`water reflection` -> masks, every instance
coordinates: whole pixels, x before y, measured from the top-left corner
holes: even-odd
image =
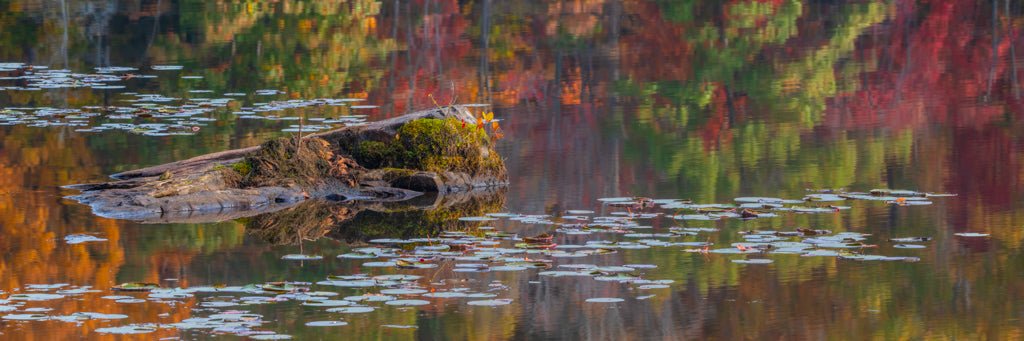
[[[273,212],[242,219],[248,233],[272,245],[296,245],[306,241],[314,241],[323,237],[351,243],[362,242],[378,238],[410,238],[435,237],[442,231],[466,230],[468,224],[457,220],[461,217],[481,216],[499,211],[505,204],[504,189],[495,189],[439,195],[435,193],[428,193],[407,201],[395,202],[334,202],[323,200],[305,201],[295,206]]]
[[[671,252],[623,252],[606,259],[608,264],[657,263],[652,275],[678,280],[676,286],[649,299],[613,308],[588,305],[584,299],[627,293],[628,288],[573,281],[540,286],[517,274],[487,275],[477,281],[503,280],[517,303],[500,309],[472,310],[456,305],[394,311],[389,315],[349,321],[353,337],[494,338],[807,338],[1020,338],[1021,283],[1022,205],[1020,102],[1022,5],[1013,1],[741,1],[719,2],[631,0],[585,1],[282,1],[264,4],[217,1],[62,1],[58,6],[38,1],[0,0],[0,59],[86,71],[98,66],[180,64],[200,81],[170,77],[129,80],[127,90],[188,98],[191,90],[246,93],[249,102],[294,98],[367,98],[371,120],[433,105],[431,100],[493,103],[507,135],[500,148],[512,175],[505,206],[522,213],[558,213],[568,209],[597,209],[594,199],[604,196],[639,195],[725,202],[746,195],[801,197],[805,188],[842,187],[859,190],[888,187],[959,193],[958,201],[908,210],[867,204],[842,215],[752,222],[716,222],[719,243],[731,242],[738,230],[803,226],[870,233],[881,239],[918,234],[937,237],[925,251],[899,250],[923,258],[920,263],[845,263],[822,259],[783,259],[767,267],[737,266],[726,259]],[[180,285],[260,283],[269,280],[313,280],[360,268],[330,260],[299,266],[279,259],[299,246],[271,246],[238,223],[141,225],[93,218],[86,208],[62,201],[59,185],[100,181],[108,174],[220,150],[254,145],[279,133],[286,124],[233,120],[227,111],[195,136],[154,138],[121,134],[79,134],[65,128],[0,127],[0,250],[0,290],[11,292],[28,284],[65,282],[104,288],[126,281],[180,280]],[[62,108],[118,103],[110,91],[66,89],[49,91],[1,91],[0,107],[47,106]],[[52,305],[58,311],[126,312],[135,321],[179,320],[193,314],[187,309],[150,305],[124,307],[91,297]],[[101,325],[1,323],[10,338],[76,338]],[[302,322],[318,313],[287,307],[262,311],[278,330],[302,337],[326,337],[337,331],[305,328]],[[303,245],[305,251],[333,254],[348,250],[339,240],[323,238]],[[64,235],[96,231],[109,242],[62,245]],[[992,239],[982,243],[950,237],[955,231],[991,231]],[[545,230],[541,226],[499,226],[529,235]],[[274,98],[256,97],[259,88],[286,91]],[[418,324],[417,330],[382,329],[385,324]]]

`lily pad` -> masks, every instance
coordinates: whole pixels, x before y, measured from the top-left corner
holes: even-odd
[[[252,335],[248,337],[251,339],[256,340],[281,340],[290,339],[294,338],[290,335],[284,334],[260,334],[256,335]]]
[[[380,294],[393,295],[417,295],[429,292],[423,289],[399,288],[397,289],[387,289],[381,290]]]
[[[370,243],[381,244],[401,244],[412,243],[412,241],[403,239],[386,238],[382,238],[380,239],[375,239],[367,241]]]
[[[670,288],[670,286],[669,285],[661,284],[649,284],[645,285],[642,285],[636,288],[643,290],[658,289]]]
[[[115,327],[97,328],[99,329],[94,330],[99,333],[110,334],[143,334],[148,333],[155,332],[157,329],[156,325],[150,324],[136,324],[134,325],[130,325]]]
[[[194,296],[188,293],[182,292],[153,292],[147,297],[158,299],[186,299]]]
[[[903,249],[923,249],[927,247],[923,245],[913,244],[897,244],[893,245],[894,248]]]
[[[407,299],[409,300],[397,300],[389,301],[385,302],[386,305],[399,306],[418,306],[430,304],[431,302],[424,300]]]
[[[463,292],[433,292],[422,295],[423,297],[436,298],[456,298],[467,297],[467,294]]]
[[[626,202],[631,201],[634,199],[631,197],[611,197],[607,198],[602,198],[596,199],[599,201],[608,203],[615,202]]]
[[[357,313],[365,313],[374,312],[375,308],[367,306],[350,306],[346,307],[342,307],[334,308],[327,309],[327,312],[338,313],[352,314]]]
[[[150,291],[161,287],[157,284],[153,283],[137,282],[129,282],[117,285],[111,288],[112,290],[117,291]]]
[[[558,277],[577,276],[591,276],[591,274],[587,272],[577,271],[544,271],[537,274],[543,276]]]
[[[929,237],[903,237],[901,238],[893,238],[888,241],[892,241],[890,242],[905,243],[926,242],[931,240],[933,238]]]
[[[313,322],[309,322],[305,323],[305,326],[318,327],[340,326],[344,326],[349,324],[348,323],[343,321],[311,321]]]
[[[764,197],[739,197],[734,199],[734,201],[742,203],[781,203],[786,200],[780,198]]]
[[[362,266],[367,267],[393,267],[397,265],[395,262],[367,262],[362,264]]]
[[[393,300],[397,299],[393,296],[385,295],[363,295],[359,296],[351,296],[345,297],[345,300],[355,302],[384,302]]]
[[[348,287],[352,288],[359,287],[372,287],[378,285],[377,281],[373,280],[358,280],[346,281],[330,280],[317,282],[316,284],[320,285],[324,285],[342,287]]]
[[[292,254],[287,254],[289,255],[282,256],[281,259],[286,260],[319,260],[323,259],[323,256],[319,255]]]
[[[184,67],[180,65],[154,65],[150,67],[152,70],[161,71],[169,71],[182,70]]]
[[[603,298],[592,298],[586,299],[586,302],[591,303],[617,303],[625,301],[623,300],[625,299],[617,298],[611,298],[605,297]]]
[[[483,300],[471,301],[467,302],[468,305],[479,306],[498,306],[507,305],[511,304],[512,300],[510,299],[494,299],[492,300]]]
[[[321,301],[308,301],[301,304],[305,306],[328,307],[333,307],[348,306],[353,304],[353,302],[346,300],[323,300]]]
[[[66,244],[77,244],[89,242],[98,242],[107,241],[107,239],[85,234],[73,234],[64,237]]]
[[[503,265],[505,266],[494,266],[489,268],[490,271],[519,271],[526,270],[529,268],[525,266],[507,265]]]
[[[97,313],[95,312],[77,312],[70,315],[70,316],[81,317],[88,319],[105,320],[111,320],[124,319],[128,318],[128,315],[120,314]]]
[[[818,193],[820,194],[810,194],[804,197],[803,200],[808,201],[830,202],[839,201],[844,201],[847,199],[835,194]]]
[[[27,321],[34,321],[45,320],[50,318],[50,316],[42,314],[10,314],[2,316],[2,319],[6,320]]]
[[[143,299],[133,298],[127,298],[125,299],[119,299],[114,302],[118,303],[129,304],[146,302],[147,301]]]
[[[29,294],[13,294],[8,297],[9,300],[26,301],[44,301],[57,299],[64,298],[64,295],[54,294],[33,293]]]
[[[471,216],[469,217],[462,217],[458,218],[458,220],[463,221],[473,222],[486,221],[490,221],[497,220],[497,219],[491,216]]]
[[[769,264],[773,263],[773,260],[769,259],[762,259],[758,258],[760,259],[738,259],[732,260],[733,263],[744,264]]]

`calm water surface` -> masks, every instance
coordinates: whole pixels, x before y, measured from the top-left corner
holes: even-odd
[[[124,304],[101,298],[117,283],[146,280],[167,286],[240,285],[270,281],[319,281],[331,274],[407,272],[493,292],[514,302],[502,307],[472,307],[462,299],[432,300],[429,305],[407,308],[384,306],[370,314],[342,315],[292,302],[231,308],[263,314],[264,329],[306,339],[345,337],[355,339],[1018,339],[1024,337],[1024,134],[1021,78],[1024,74],[1024,7],[1017,0],[853,1],[752,0],[404,1],[343,0],[254,2],[178,0],[75,1],[0,0],[0,62],[17,62],[87,73],[104,66],[127,66],[158,77],[125,79],[126,89],[0,90],[0,108],[128,106],[126,91],[182,98],[217,98],[226,93],[245,93],[226,107],[204,114],[197,135],[156,137],[120,131],[78,132],[81,127],[0,125],[0,298],[27,290],[26,285],[61,283],[94,287],[102,292],[24,305],[51,308],[50,316],[85,311],[127,314],[128,319],[78,323],[0,321],[0,339],[118,338],[94,329],[133,323],[170,323],[223,310],[197,307],[198,299]],[[735,256],[686,253],[679,247],[632,250],[557,263],[655,264],[643,277],[675,280],[669,289],[641,290],[632,285],[573,278],[541,278],[536,272],[455,273],[450,268],[402,271],[361,268],[361,261],[335,259],[370,236],[402,237],[438,227],[458,226],[458,210],[447,215],[361,213],[341,225],[329,213],[291,222],[297,232],[260,229],[275,222],[268,217],[209,224],[142,224],[94,217],[86,207],[62,198],[73,193],[58,186],[103,180],[110,174],[225,149],[256,145],[295,122],[239,119],[232,113],[255,103],[292,99],[363,98],[376,108],[308,108],[274,114],[313,117],[364,114],[375,120],[453,100],[462,103],[491,103],[507,135],[498,145],[512,175],[509,189],[468,210],[560,215],[566,210],[621,211],[600,204],[596,198],[633,195],[729,203],[737,196],[802,197],[808,188],[898,188],[960,194],[929,206],[899,207],[857,201],[849,211],[740,221],[736,219],[686,224],[721,229],[706,237],[720,246],[741,240],[738,230],[812,228],[871,233],[879,254],[921,257],[921,262],[858,262],[826,257],[773,256],[773,265],[734,265]],[[934,236],[924,250],[893,249],[888,237]],[[139,338],[209,338],[211,331],[162,329]],[[530,236],[554,228],[499,221],[497,228]],[[66,245],[65,235],[89,232],[109,241]],[[573,245],[620,235],[559,236],[555,242]],[[682,222],[655,218],[640,222],[661,233]],[[285,261],[280,256],[300,252],[326,255],[323,261]],[[344,327],[305,327],[306,321],[347,320]],[[965,239],[952,234],[966,231],[990,233],[991,238]],[[625,302],[610,304],[584,302],[592,297],[621,297]],[[151,71],[150,65],[183,65],[180,71]],[[24,80],[0,80],[0,87],[24,87]],[[282,91],[276,95],[255,95],[262,88]],[[361,291],[319,287],[345,295]],[[388,324],[417,326],[409,329],[384,328]]]

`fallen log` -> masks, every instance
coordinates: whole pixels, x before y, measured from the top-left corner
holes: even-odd
[[[226,220],[279,210],[309,199],[378,201],[405,201],[429,191],[441,195],[504,186],[508,180],[503,161],[493,148],[493,141],[484,129],[475,124],[475,118],[462,106],[448,106],[408,114],[359,126],[345,127],[300,138],[281,138],[268,141],[258,146],[203,155],[184,160],[111,175],[116,181],[65,186],[82,192],[69,198],[90,206],[95,214],[110,218],[160,222],[201,222]]]

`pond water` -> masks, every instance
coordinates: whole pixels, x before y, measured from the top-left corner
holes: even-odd
[[[255,2],[177,0],[79,1],[0,0],[0,309],[0,339],[114,338],[125,332],[145,339],[219,336],[375,339],[1016,339],[1024,333],[1024,134],[1021,78],[1024,74],[1024,6],[1015,0],[859,1],[744,0],[723,1],[611,0],[550,1],[338,0]],[[381,209],[313,203],[269,215],[205,224],[150,224],[98,218],[59,186],[105,180],[110,174],[291,135],[301,125],[308,131],[377,120],[432,106],[436,103],[488,103],[505,131],[497,146],[512,176],[507,190],[433,205]],[[440,228],[482,235],[481,225],[523,237],[549,232],[565,254],[539,252],[500,255],[523,260],[485,263],[483,259],[442,260],[412,269],[366,266],[392,260],[354,252],[372,239],[430,238],[435,250]],[[886,188],[957,194],[914,206],[913,201],[855,200],[797,205],[843,205],[851,208],[812,213],[780,211],[753,219],[682,220],[672,215],[710,217],[679,202],[735,204],[738,197],[802,199],[814,188],[852,191]],[[822,244],[811,254],[748,251],[764,237],[739,233],[756,230],[794,231],[798,228],[830,231],[823,236],[778,238]],[[623,213],[637,224],[608,233],[572,229]],[[600,198],[637,196],[661,199],[654,207],[619,207]],[[546,216],[561,226],[525,219],[457,219],[500,212]],[[130,281],[188,290],[112,291],[112,287]],[[278,296],[302,283],[260,285],[276,281],[311,282],[311,293]],[[421,278],[330,277],[407,273]],[[871,261],[859,255],[905,256],[898,261]],[[494,239],[502,251],[519,242]],[[415,282],[379,288],[382,280]],[[550,260],[551,269],[531,268],[540,260]]]

